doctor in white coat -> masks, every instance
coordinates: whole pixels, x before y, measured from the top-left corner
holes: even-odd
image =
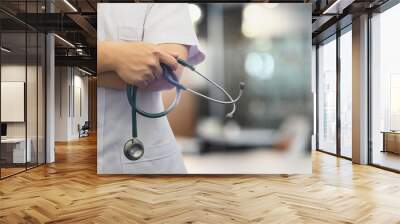
[[[204,54],[198,50],[198,41],[190,17],[187,4],[125,3],[99,3],[97,19],[98,57],[98,100],[97,105],[98,121],[97,144],[98,148],[97,163],[97,170],[99,174],[181,174],[186,172],[180,149],[178,147],[173,133],[166,117],[152,119],[137,115],[138,137],[143,143],[145,148],[144,156],[135,162],[126,158],[123,152],[123,146],[127,140],[131,138],[131,108],[127,99],[125,90],[127,83],[135,85],[139,87],[137,98],[138,106],[149,112],[159,112],[164,110],[160,91],[172,88],[162,77],[162,70],[159,63],[166,64],[176,71],[179,77],[182,69],[178,64],[175,58],[177,55],[195,65],[204,59]]]

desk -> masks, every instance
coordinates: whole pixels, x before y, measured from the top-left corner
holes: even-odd
[[[395,131],[385,131],[380,133],[383,133],[383,148],[382,152],[390,152],[398,154],[400,154],[400,133],[399,131],[393,132]]]
[[[31,140],[29,137],[26,142],[28,143],[26,149],[27,149],[25,153],[25,138],[7,138],[5,139],[1,139],[1,144],[2,148],[1,155],[1,159],[5,159],[6,163],[21,163],[30,162],[31,160]]]

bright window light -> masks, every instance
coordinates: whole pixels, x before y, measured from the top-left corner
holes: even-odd
[[[273,36],[287,34],[296,25],[290,22],[292,17],[290,10],[280,7],[278,3],[249,3],[243,8],[241,29],[244,36],[248,38],[254,38],[267,39]]]
[[[194,24],[196,24],[200,22],[202,16],[202,12],[200,7],[198,5],[194,4],[189,4],[188,7],[189,7],[189,11],[191,19]]]
[[[274,73],[275,66],[275,62],[274,59],[272,55],[266,52],[251,52],[246,56],[245,63],[245,71],[251,76],[257,79],[262,80],[266,80],[271,79]]]
[[[251,38],[253,38],[259,36],[261,31],[260,27],[262,27],[262,21],[265,16],[263,8],[260,4],[249,4],[244,8],[243,13],[242,32],[244,36]]]

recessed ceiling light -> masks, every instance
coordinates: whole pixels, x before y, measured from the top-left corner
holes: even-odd
[[[68,0],[64,0],[64,3],[68,5],[74,12],[78,12],[78,11]]]
[[[53,35],[63,42],[73,48],[75,48],[75,45],[74,45],[70,42],[60,36],[56,34]]]
[[[0,47],[1,51],[3,51],[7,53],[10,53],[12,51],[4,47],[1,47],[1,49]]]
[[[350,5],[354,0],[337,0],[333,2],[328,8],[324,10],[322,14],[341,14],[343,13],[343,9]]]
[[[85,70],[78,67],[78,71],[79,70],[84,73],[90,76],[94,75],[93,74]]]

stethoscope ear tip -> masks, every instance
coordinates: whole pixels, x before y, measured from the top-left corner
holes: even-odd
[[[239,87],[242,91],[244,89],[246,85],[245,82],[240,82]]]
[[[229,119],[232,119],[233,117],[233,113],[228,113],[228,115],[227,113],[225,117]]]

